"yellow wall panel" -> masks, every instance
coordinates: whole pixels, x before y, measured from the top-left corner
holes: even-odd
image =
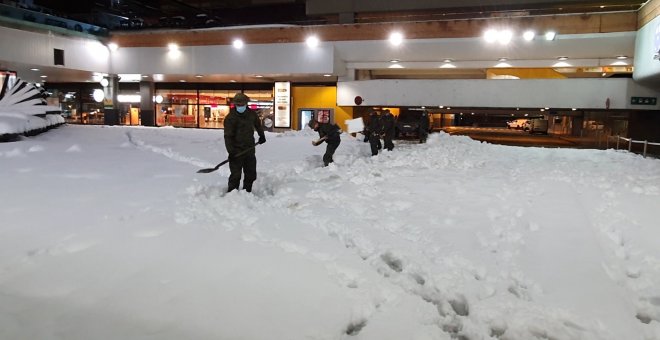
[[[336,105],[336,101],[337,91],[336,86],[294,86],[292,89],[292,129],[298,129],[299,120],[298,109],[311,109],[330,108],[334,109],[334,118],[336,123],[344,130],[346,130],[345,120],[353,118],[353,107],[340,107]]]

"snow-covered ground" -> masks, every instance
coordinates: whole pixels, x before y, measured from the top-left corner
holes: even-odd
[[[208,175],[195,172],[226,159],[222,131],[162,128],[64,126],[44,134],[0,147],[0,339],[458,339],[660,339],[660,161],[618,151],[525,148],[491,145],[448,134],[432,134],[427,145],[399,142],[394,150],[371,158],[368,144],[344,134],[333,165],[321,168],[325,145],[312,147],[313,131],[267,134],[268,142],[257,147],[258,175],[253,194],[239,191],[226,194],[228,166]]]

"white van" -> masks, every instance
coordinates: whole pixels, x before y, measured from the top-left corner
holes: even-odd
[[[529,130],[530,134],[537,133],[548,134],[548,120],[546,119],[531,119],[529,125]]]
[[[527,130],[529,126],[529,119],[515,119],[507,122],[507,127],[510,129],[521,129],[525,131],[527,131]]]

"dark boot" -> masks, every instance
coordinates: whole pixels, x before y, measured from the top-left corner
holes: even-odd
[[[252,183],[244,183],[243,186],[243,190],[245,190],[247,192],[251,192],[252,190]]]

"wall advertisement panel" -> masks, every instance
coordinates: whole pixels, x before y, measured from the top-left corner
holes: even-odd
[[[275,82],[275,93],[274,97],[275,103],[275,128],[291,128],[291,95],[290,82]]]

